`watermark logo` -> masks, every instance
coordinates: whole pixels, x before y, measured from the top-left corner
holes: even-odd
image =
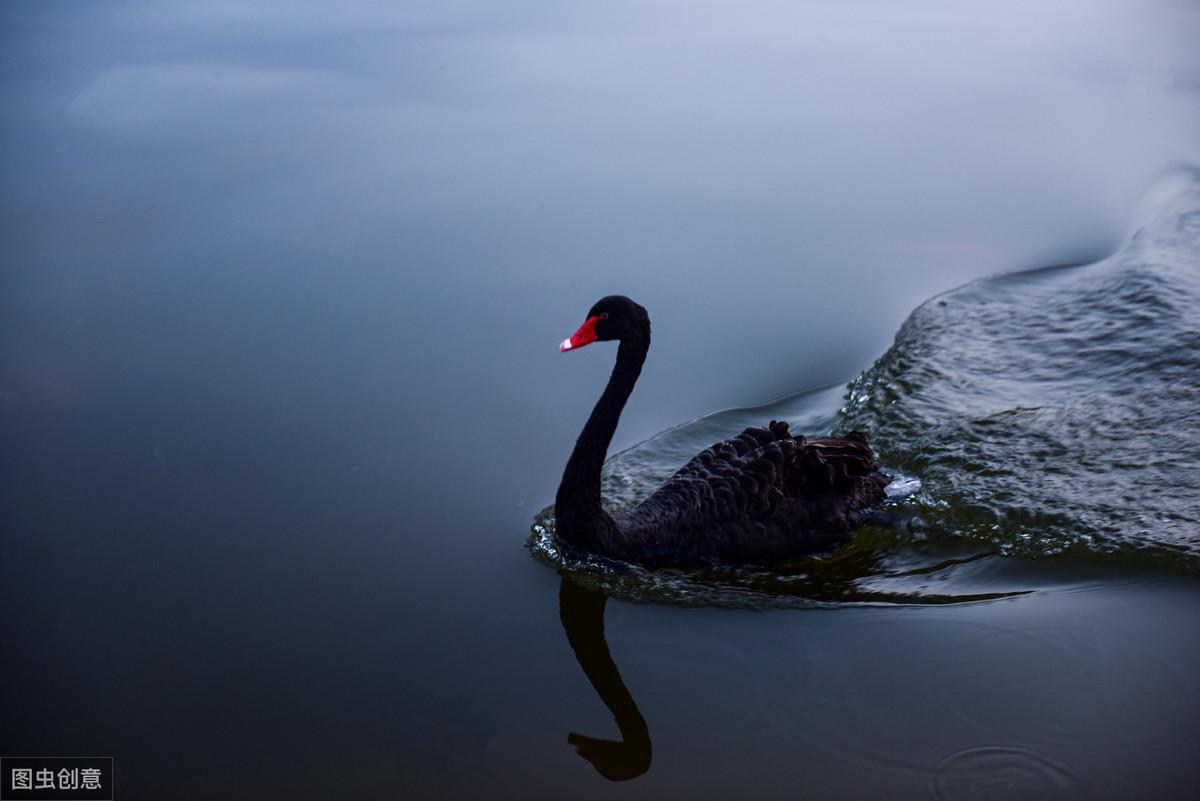
[[[112,757],[0,757],[0,801],[115,801],[115,765]]]

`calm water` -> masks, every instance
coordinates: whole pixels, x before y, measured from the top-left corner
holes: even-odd
[[[960,4],[674,4],[414,4],[55,3],[7,3],[0,13],[5,258],[0,273],[0,754],[116,756],[122,798],[1130,798],[1192,798],[1200,776],[1193,754],[1200,727],[1200,508],[1200,318],[1200,151],[1200,17],[1194,3]],[[806,431],[863,427],[900,479],[894,501],[842,553],[777,571],[687,575],[572,564],[563,590],[544,513],[578,429],[607,377],[611,348],[560,356],[554,348],[599,295],[631,294],[654,315],[655,345],[616,440],[606,479],[612,503],[631,502],[700,447],[775,415]]]

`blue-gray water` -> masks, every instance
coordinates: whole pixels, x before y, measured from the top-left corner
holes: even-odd
[[[0,669],[0,754],[116,756],[123,798],[328,797],[1190,798],[1200,777],[1191,754],[1200,729],[1196,482],[1196,185],[1188,164],[1200,162],[1200,18],[1193,3],[960,4],[575,4],[37,3],[0,8],[3,266],[0,275]],[[654,742],[649,770],[626,784],[610,785],[565,743],[567,732],[619,736],[562,632],[557,578],[523,546],[608,371],[611,349],[560,356],[554,347],[599,295],[631,294],[654,315],[655,345],[614,444],[613,499],[631,498],[705,444],[775,414],[811,431],[853,424],[869,431],[888,466],[922,482],[893,508],[902,525],[865,531],[840,557],[790,575],[667,577],[610,587],[606,642]],[[926,300],[982,277],[1062,264],[1091,265],[1000,277]],[[994,593],[1004,600],[944,603]]]

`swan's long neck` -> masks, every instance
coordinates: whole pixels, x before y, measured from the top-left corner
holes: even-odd
[[[622,411],[640,374],[649,346],[649,333],[642,337],[621,340],[616,363],[607,385],[583,429],[567,464],[556,497],[557,530],[570,543],[591,549],[612,550],[621,534],[612,520],[603,510],[601,502],[601,472],[609,444],[614,434]]]

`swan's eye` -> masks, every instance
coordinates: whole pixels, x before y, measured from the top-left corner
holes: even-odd
[[[605,320],[609,317],[608,313],[601,313],[601,315],[599,315],[600,319]]]

